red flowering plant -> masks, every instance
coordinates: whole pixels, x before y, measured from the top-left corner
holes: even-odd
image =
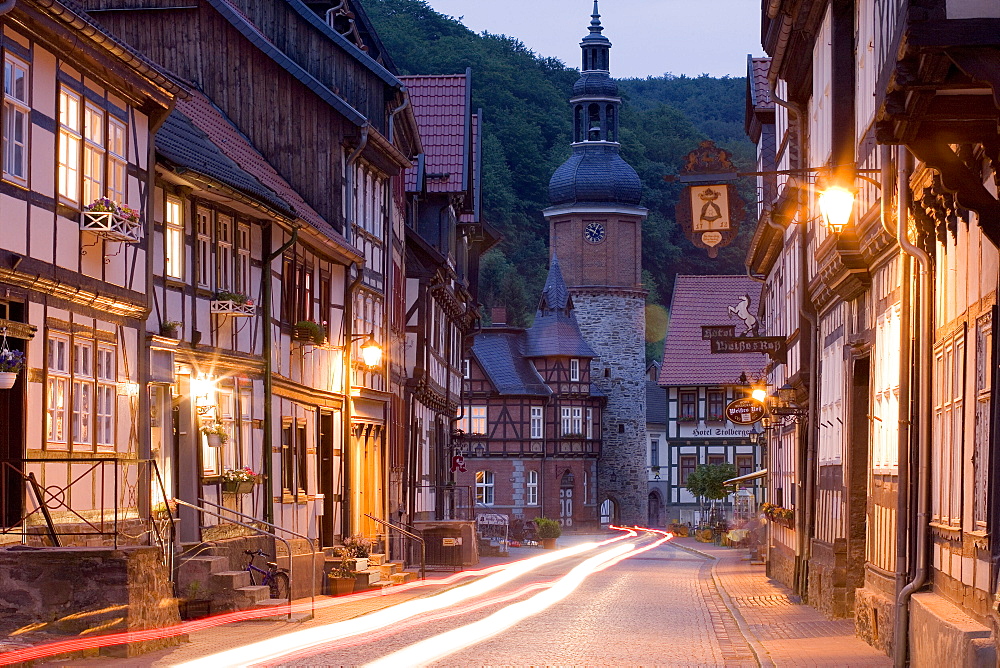
[[[257,482],[257,474],[247,467],[237,469],[225,469],[222,474],[222,480],[226,482]]]

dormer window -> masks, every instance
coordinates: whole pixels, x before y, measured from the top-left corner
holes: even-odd
[[[570,359],[569,364],[569,369],[570,381],[574,381],[576,382],[580,381],[580,359]]]

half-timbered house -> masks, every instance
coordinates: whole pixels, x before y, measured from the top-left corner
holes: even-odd
[[[743,299],[747,307],[738,311],[755,320],[761,289],[760,283],[747,276],[680,276],[676,278],[671,304],[671,315],[665,339],[663,360],[658,380],[659,385],[666,389],[666,440],[659,456],[659,476],[665,482],[665,510],[669,520],[695,524],[702,520],[703,500],[696,497],[687,489],[687,478],[699,465],[732,464],[741,477],[759,471],[762,462],[761,449],[753,442],[750,425],[737,424],[726,418],[726,407],[731,401],[747,396],[746,382],[761,377],[768,364],[768,357],[758,354],[712,354],[710,341],[703,338],[702,327],[719,327],[734,322],[733,315]],[[735,330],[738,335],[750,324],[736,320]],[[754,323],[755,331],[764,331]]]
[[[135,543],[125,533],[149,538],[141,529],[123,533],[117,520],[140,521],[148,516],[149,447],[142,430],[148,405],[140,389],[149,371],[143,352],[149,285],[147,262],[151,248],[152,136],[181,90],[176,81],[147,59],[99,29],[73,4],[28,1],[3,3],[4,104],[3,173],[0,185],[0,332],[0,369],[17,372],[12,386],[0,390],[0,526],[4,532],[30,531],[41,522],[40,504],[43,500],[57,534],[70,531],[77,537],[50,535],[52,544]]]
[[[262,432],[265,519],[312,537],[319,521],[325,542],[347,533],[379,534],[389,511],[389,451],[401,441],[401,406],[392,400],[401,379],[401,348],[391,331],[402,327],[401,308],[392,308],[392,286],[402,286],[404,202],[400,175],[419,145],[401,81],[368,53],[381,50],[371,28],[356,29],[358,18],[299,2],[211,0],[187,7],[165,2],[135,10],[129,3],[87,2],[92,14],[117,35],[190,82],[207,97],[306,206],[261,236],[260,345],[264,361]],[[203,247],[226,253],[229,245],[219,245],[218,213],[203,207],[208,219],[201,220],[196,202],[185,202],[180,215],[188,215],[192,252],[199,252],[198,226],[204,221]],[[201,336],[231,337],[242,321],[237,313],[205,315]],[[371,368],[361,361],[360,347],[373,339],[386,354]],[[187,291],[207,303],[216,289],[218,274]],[[332,349],[303,344],[303,327],[314,330]]]
[[[462,411],[452,440],[465,462],[454,472],[456,486],[472,488],[476,511],[506,514],[511,522],[542,516],[558,519],[564,528],[593,529],[598,527],[597,461],[601,452],[601,419],[606,398],[590,380],[590,362],[595,354],[583,337],[574,315],[573,302],[563,278],[558,260],[554,255],[532,327],[512,328],[496,321],[475,337],[463,394]]]

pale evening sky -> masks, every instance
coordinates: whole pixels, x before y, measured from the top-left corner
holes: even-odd
[[[667,72],[679,75],[746,76],[746,55],[763,56],[760,44],[760,0],[603,0],[599,4],[604,33],[612,42],[611,69],[615,78],[660,76]],[[516,37],[537,54],[560,59],[569,67],[580,66],[579,40],[586,35],[593,6],[593,0],[426,0],[439,13],[462,19],[465,26],[478,33],[484,31]]]

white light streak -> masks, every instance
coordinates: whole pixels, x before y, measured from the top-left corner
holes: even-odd
[[[499,634],[527,618],[540,613],[567,597],[590,575],[606,562],[621,556],[633,550],[635,546],[628,544],[618,546],[594,556],[575,567],[565,576],[557,581],[551,588],[524,601],[510,605],[483,619],[424,640],[368,664],[364,668],[397,668],[401,666],[422,666],[455,653]]]

